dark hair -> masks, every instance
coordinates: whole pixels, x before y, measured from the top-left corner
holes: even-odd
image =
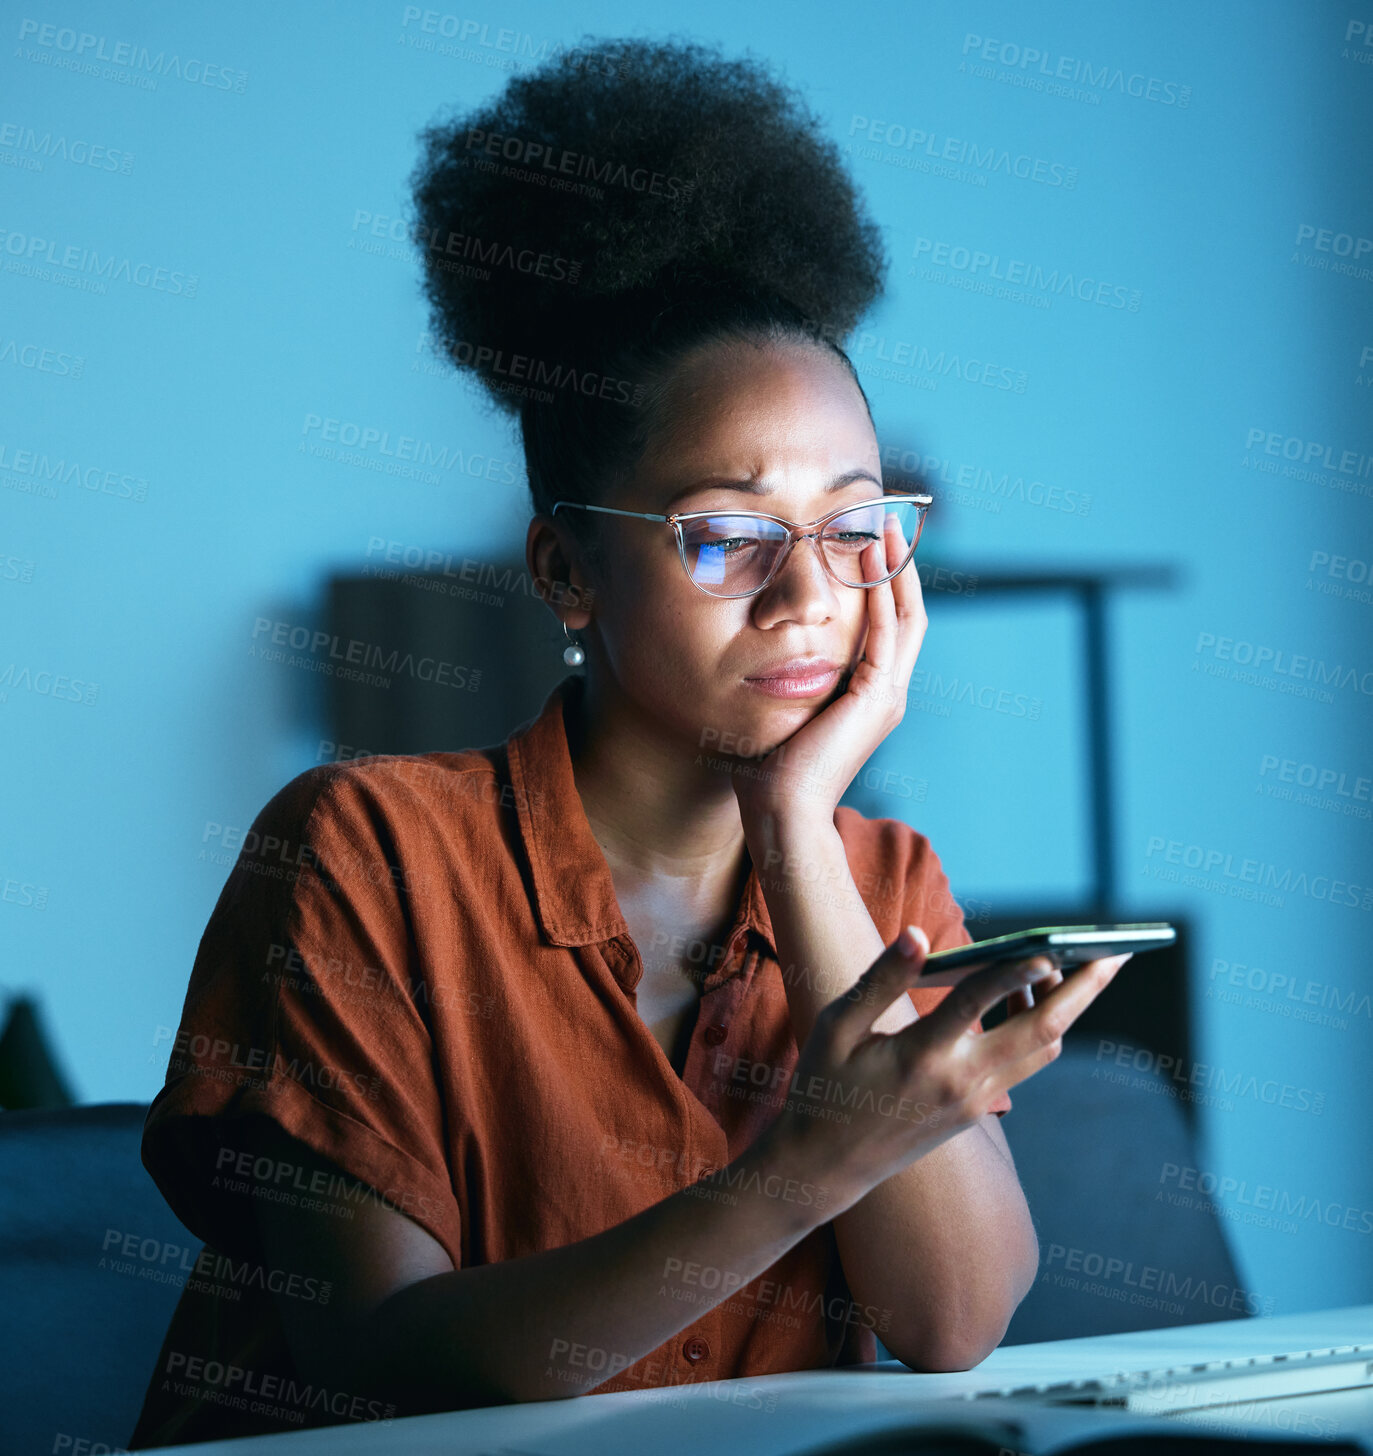
[[[798,96],[753,61],[727,59],[699,44],[618,39],[584,43],[530,74],[514,78],[491,104],[421,132],[423,155],[411,179],[433,334],[453,363],[474,373],[498,409],[519,416],[534,510],[547,512],[555,500],[603,501],[640,458],[673,366],[690,348],[713,340],[809,340],[832,350],[858,378],[840,344],[881,291],[885,261],[880,232],[862,210],[840,154]],[[594,515],[572,511],[569,526],[586,542]]]

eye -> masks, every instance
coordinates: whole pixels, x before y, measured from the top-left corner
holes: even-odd
[[[880,544],[880,539],[875,532],[853,529],[840,532],[828,532],[824,537],[825,544],[846,554],[857,554],[870,544]]]

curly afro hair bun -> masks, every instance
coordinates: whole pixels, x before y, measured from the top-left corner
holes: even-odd
[[[798,96],[752,60],[731,60],[700,44],[612,39],[584,42],[529,74],[516,77],[485,107],[423,129],[421,158],[411,179],[433,335],[453,364],[475,375],[501,410],[520,415],[535,507],[546,510],[552,490],[584,500],[593,475],[613,475],[631,460],[672,363],[684,349],[711,337],[798,334],[836,349],[881,292],[885,261],[880,231],[864,213],[839,151]]]

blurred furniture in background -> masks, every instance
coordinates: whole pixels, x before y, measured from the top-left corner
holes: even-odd
[[[333,577],[328,588],[328,629],[340,643],[362,642],[375,682],[335,673],[329,680],[331,724],[335,741],[357,753],[419,753],[489,746],[503,742],[513,729],[537,714],[550,690],[571,671],[561,656],[568,642],[553,611],[538,596],[522,560],[485,561],[451,554],[439,572],[386,567],[384,573]],[[402,671],[384,670],[396,653]]]
[[[9,1002],[0,1034],[0,1109],[20,1110],[70,1106],[74,1100],[51,1050],[38,1003],[28,996],[16,996]]]
[[[1185,1186],[1194,1182],[1199,1162],[1194,1131],[1165,1078],[1153,1070],[1117,1070],[1097,1058],[1092,1048],[1065,1038],[1062,1056],[1012,1090],[1013,1108],[1002,1124],[1040,1240],[1039,1276],[1013,1317],[1003,1344],[1022,1344],[1247,1317],[1258,1312],[1241,1288],[1223,1228],[1212,1201]]]
[[[1001,1345],[1021,1345],[1247,1318],[1259,1312],[1254,1298],[1242,1288],[1220,1218],[1213,1203],[1194,1189],[1198,1155],[1194,1131],[1163,1077],[1151,1070],[1116,1071],[1100,1063],[1092,1049],[1065,1038],[1062,1056],[1012,1090],[1014,1108],[1002,1124],[1040,1243],[1038,1279],[1015,1311]]]
[[[42,1456],[60,1450],[122,1449],[130,1436],[183,1283],[203,1245],[178,1222],[141,1163],[139,1152],[146,1104],[99,1104],[64,1109],[0,1112],[0,1351],[0,1446],[7,1456]]]

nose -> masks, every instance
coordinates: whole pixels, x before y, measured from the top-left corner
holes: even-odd
[[[817,535],[813,534],[792,543],[770,582],[755,598],[755,613],[761,627],[775,621],[790,618],[806,623],[820,623],[835,615],[837,608],[836,584],[830,577],[823,560]]]

